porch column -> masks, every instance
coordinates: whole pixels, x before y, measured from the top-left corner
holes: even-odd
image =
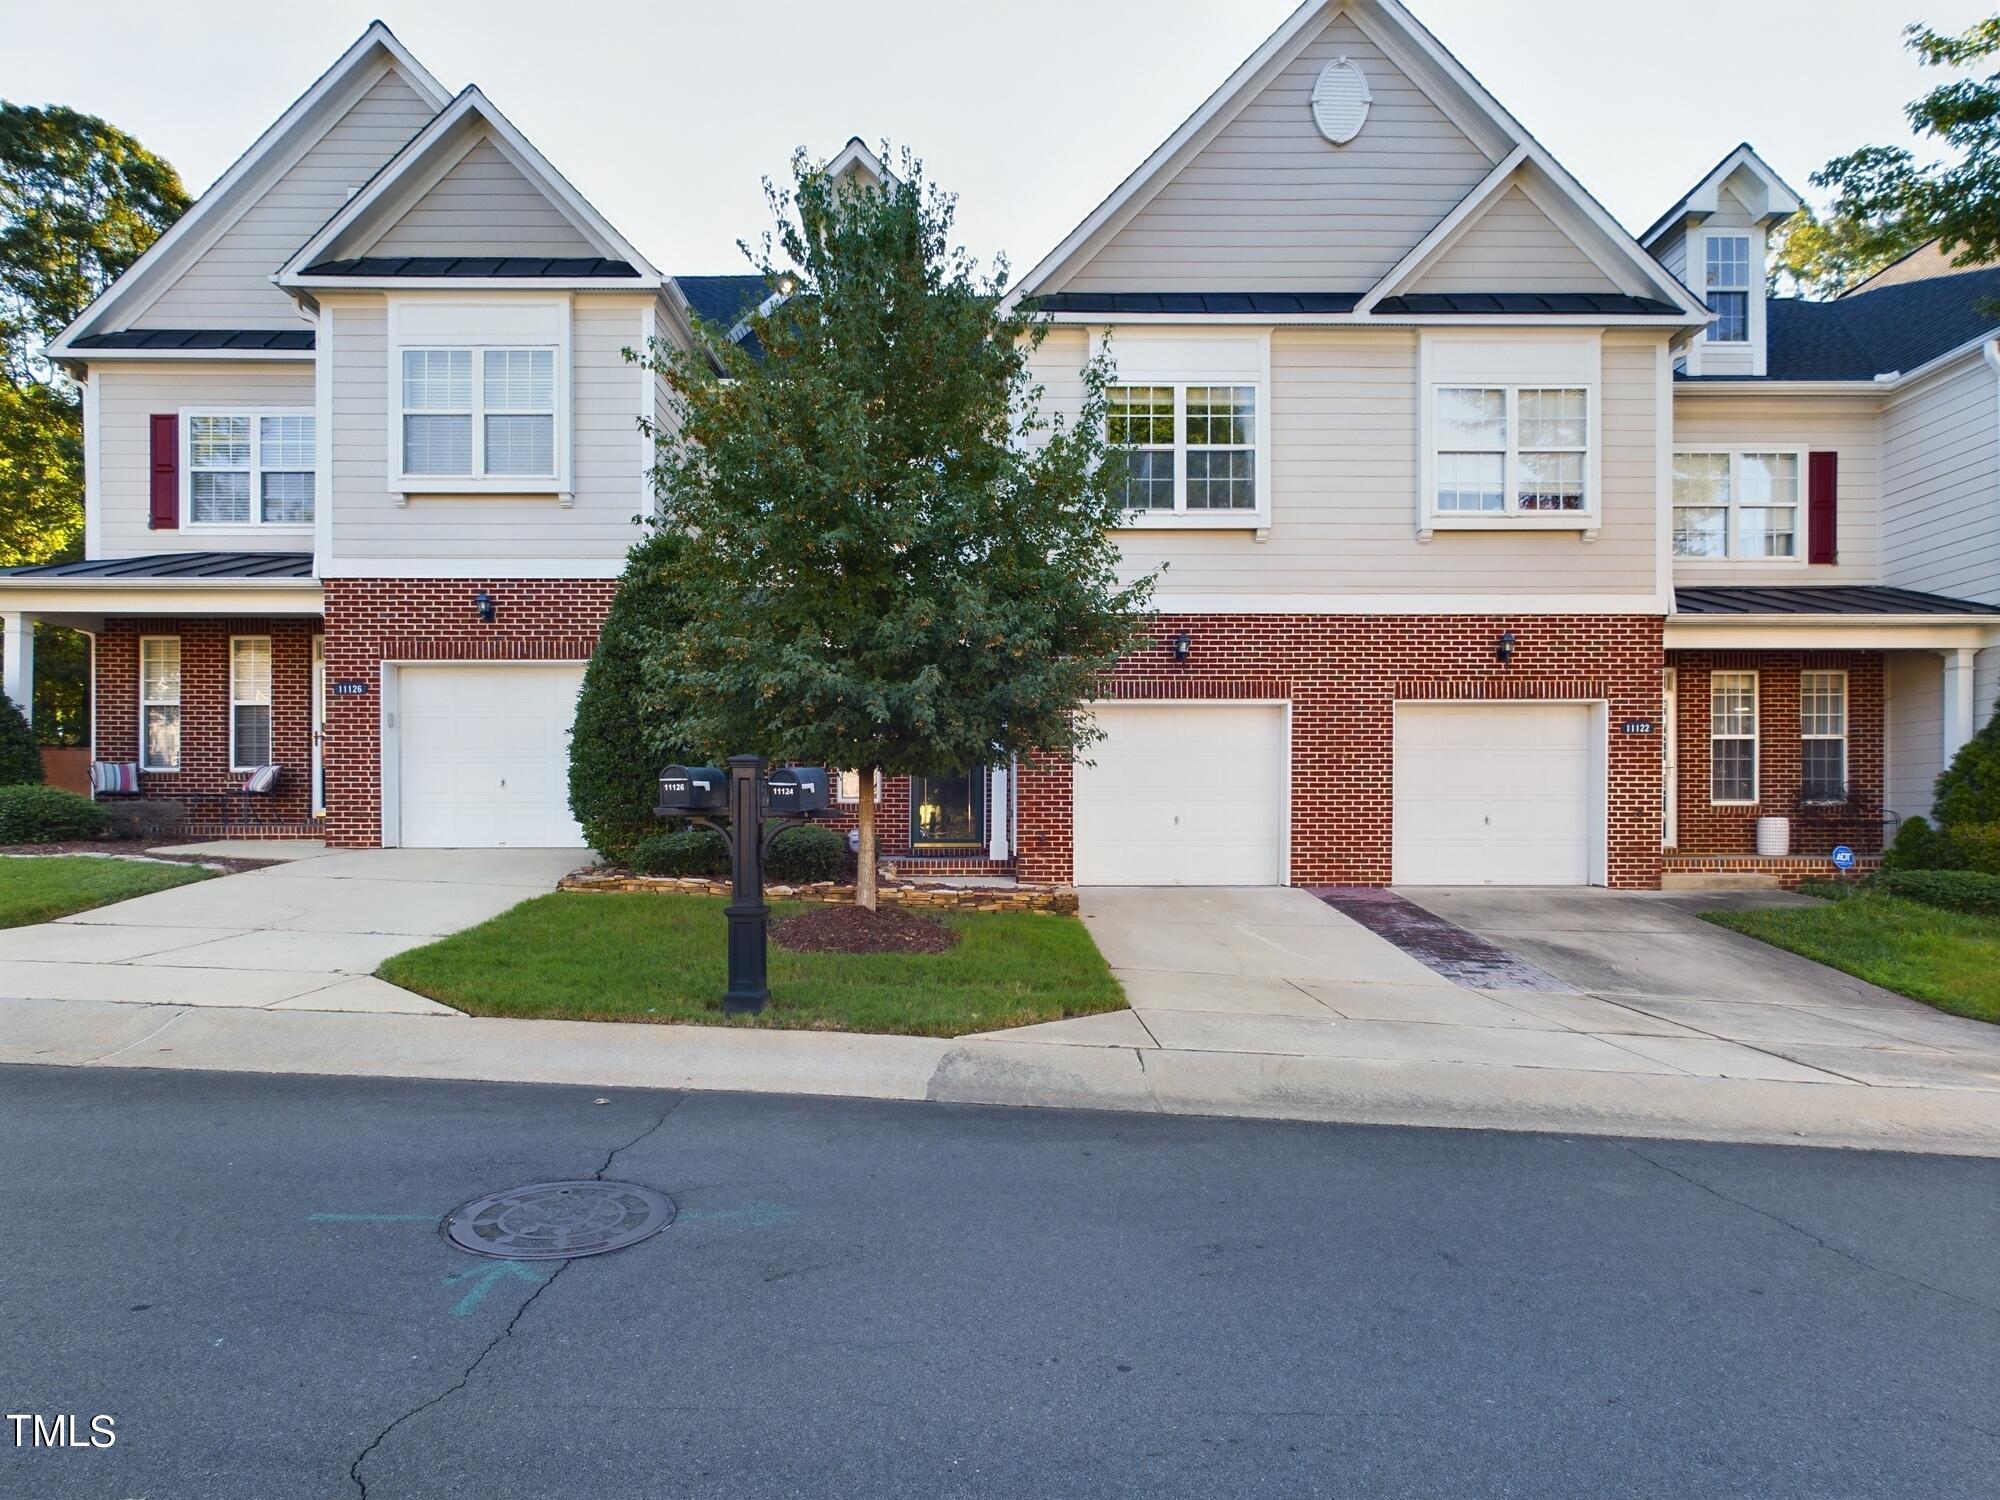
[[[1010,777],[1006,767],[994,767],[990,773],[988,809],[989,858],[1001,861],[1009,857],[1011,830],[1009,826],[1010,799],[1008,794]]]
[[[0,628],[4,628],[4,660],[0,660],[0,681],[4,681],[4,690],[31,724],[33,715],[34,645],[35,616],[18,612],[0,613]]]
[[[1972,648],[1957,648],[1940,653],[1944,658],[1942,760],[1947,766],[1960,749],[1971,739],[1976,731],[1975,670],[1977,651]]]

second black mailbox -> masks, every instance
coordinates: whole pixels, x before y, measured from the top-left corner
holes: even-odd
[[[665,768],[659,778],[659,800],[655,810],[661,816],[727,812],[728,808],[728,775],[724,770],[712,767],[689,767],[673,765]]]
[[[768,773],[765,785],[765,812],[772,816],[790,816],[822,811],[828,807],[827,772],[816,768],[779,768]]]

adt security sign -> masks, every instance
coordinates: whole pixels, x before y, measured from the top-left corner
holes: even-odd
[[[1831,862],[1836,868],[1844,871],[1852,868],[1855,863],[1855,853],[1849,846],[1841,845],[1835,847],[1831,852]]]

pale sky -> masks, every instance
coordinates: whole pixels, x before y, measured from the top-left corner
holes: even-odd
[[[866,6],[783,0],[754,5],[632,0],[364,0],[285,4],[0,0],[0,98],[64,104],[105,117],[175,163],[192,191],[206,187],[379,14],[449,90],[475,82],[631,241],[670,274],[741,271],[734,243],[767,227],[759,177],[782,174],[795,145],[827,157],[852,135],[914,146],[936,181],[960,194],[960,239],[983,256],[1006,250],[1017,274],[1031,267],[1163,140],[1293,8],[1291,0],[1003,0],[875,0]],[[1992,0],[1684,0],[1645,7],[1616,0],[1410,0],[1418,17],[1631,230],[1642,229],[1736,142],[1747,138],[1798,191],[1815,198],[1806,176],[1829,157],[1864,143],[1908,141],[1902,105],[1934,80],[1901,49],[1900,28],[1913,19],[1957,31],[1992,9]]]

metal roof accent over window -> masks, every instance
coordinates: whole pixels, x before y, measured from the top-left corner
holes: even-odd
[[[1372,310],[1377,314],[1415,316],[1452,315],[1478,316],[1547,314],[1554,315],[1671,316],[1680,310],[1663,300],[1621,293],[1576,292],[1554,293],[1491,292],[1487,293],[1409,293],[1380,299]]]
[[[1034,310],[1053,313],[1148,313],[1225,315],[1232,314],[1336,314],[1352,312],[1361,295],[1357,292],[1056,292],[1028,299]]]
[[[217,552],[211,551],[162,554],[21,566],[0,570],[0,580],[139,581],[167,579],[256,581],[289,579],[310,580],[314,577],[312,552]]]
[[[322,261],[307,267],[303,275],[312,276],[517,279],[536,278],[571,279],[639,277],[637,269],[627,261],[600,257],[422,256],[418,257],[365,257]]]
[[[83,335],[73,339],[71,347],[78,349],[298,350],[309,351],[315,347],[315,332],[308,327],[294,330],[135,329]]]
[[[1857,616],[1926,615],[1931,616],[2000,615],[2000,607],[1889,586],[1855,586],[1683,587],[1675,589],[1677,613],[1684,615],[1728,616],[1751,615],[1836,615]]]
[[[1336,145],[1344,144],[1355,138],[1366,121],[1372,98],[1366,78],[1355,63],[1343,56],[1327,63],[1318,76],[1311,97],[1311,109],[1317,128],[1326,139]]]
[[[1039,312],[1080,314],[1295,315],[1353,313],[1361,292],[1058,292],[1027,299],[1027,305]],[[1384,298],[1370,311],[1384,317],[1441,316],[1674,316],[1679,310],[1659,299],[1620,293],[1541,293],[1493,292],[1489,293],[1413,293]]]

